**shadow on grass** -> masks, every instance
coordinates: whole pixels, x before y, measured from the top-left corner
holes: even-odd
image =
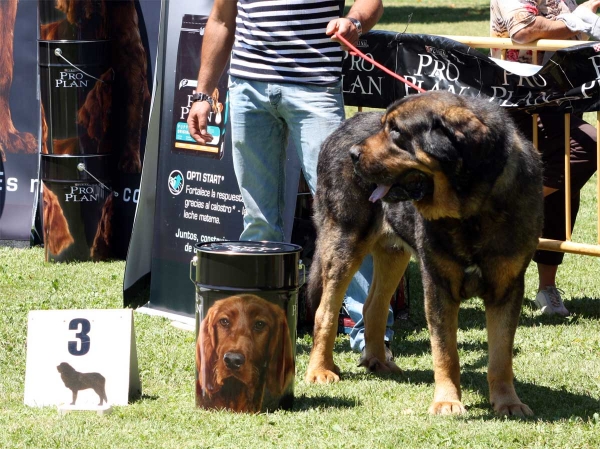
[[[328,396],[310,397],[303,395],[294,399],[293,411],[304,411],[319,408],[326,408],[347,409],[361,406],[361,402],[357,400],[353,400]]]
[[[516,381],[515,388],[521,400],[531,408],[535,414],[534,419],[550,422],[567,419],[579,418],[585,421],[592,420],[600,407],[600,401],[589,396],[533,384]],[[406,370],[401,374],[378,375],[367,373],[341,373],[344,380],[364,381],[371,377],[376,376],[380,378],[393,380],[399,383],[424,384],[431,385],[431,394],[433,399],[434,383],[433,370]],[[470,390],[477,392],[482,397],[487,398],[489,393],[486,374],[462,370],[461,375],[461,386],[463,391]],[[483,419],[498,419],[488,401],[484,400],[475,404],[468,404],[468,410],[480,410],[487,414]],[[429,404],[421,404],[425,411]],[[469,418],[469,413],[464,417]]]
[[[296,347],[296,354],[299,355],[306,354],[310,354],[312,346],[312,339],[309,343],[303,342],[297,342]],[[347,341],[336,341],[333,352],[336,353],[347,351],[349,349],[349,345]]]
[[[139,402],[155,401],[159,399],[159,396],[153,395],[141,394],[143,395],[138,395],[130,399],[130,401],[129,401],[131,404]]]

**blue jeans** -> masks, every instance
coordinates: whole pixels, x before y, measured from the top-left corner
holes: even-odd
[[[365,345],[363,310],[364,303],[366,298],[365,294],[368,290],[372,279],[373,269],[373,262],[372,258],[369,254],[365,258],[359,270],[353,278],[348,288],[344,301],[343,306],[350,317],[355,323],[355,325],[350,332],[350,342],[351,348],[355,351],[361,352]],[[391,341],[393,336],[393,331],[391,327],[394,323],[394,317],[392,309],[390,305],[386,326],[386,330],[384,338],[387,341]]]
[[[283,217],[285,206],[285,176],[286,150],[290,138],[296,149],[303,173],[312,194],[316,191],[317,162],[321,144],[341,123],[345,117],[341,82],[332,86],[286,83],[277,83],[238,78],[231,76],[229,90],[234,169],[246,211],[244,218],[244,229],[239,239],[254,241],[285,241]],[[355,303],[364,304],[372,275],[372,261],[362,266],[353,279],[347,293]],[[360,307],[360,320],[363,332],[356,332],[363,340],[355,347],[361,350],[364,345],[364,327],[362,323],[362,307]]]

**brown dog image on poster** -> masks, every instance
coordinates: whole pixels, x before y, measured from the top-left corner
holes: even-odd
[[[14,32],[18,2],[18,0],[2,0],[0,3],[0,44],[0,157],[2,161],[6,161],[6,153],[36,153],[38,149],[37,139],[31,134],[26,132],[19,132],[13,124],[9,100],[13,77],[14,60],[13,45]]]
[[[52,40],[69,35],[92,40],[111,39],[112,54],[111,59],[114,72],[114,81],[112,85],[111,131],[116,137],[118,156],[118,170],[125,173],[141,173],[140,149],[142,130],[147,123],[150,99],[147,76],[147,57],[138,27],[138,17],[133,0],[108,1],[104,0],[56,0],[55,8],[65,14],[65,18],[59,21],[41,25],[40,35],[43,40]]]
[[[75,370],[72,366],[65,362],[61,362],[57,367],[57,369],[65,386],[72,391],[72,400],[71,405],[75,405],[79,391],[89,389],[93,389],[95,393],[99,396],[100,401],[98,405],[100,406],[107,402],[107,398],[105,390],[105,377],[98,373],[82,373]]]
[[[111,144],[108,134],[110,125],[110,114],[112,106],[112,84],[114,77],[114,71],[110,69],[103,73],[92,89],[87,93],[85,101],[78,111],[77,124],[82,130],[79,137],[52,140],[52,154],[56,155],[99,154],[105,154],[110,152]],[[42,154],[49,154],[48,141],[49,130],[43,103],[41,103],[41,115],[42,141],[41,150]]]
[[[282,308],[255,295],[245,294],[230,297],[217,301],[210,307],[200,326],[196,347],[196,364],[198,375],[196,386],[196,397],[197,405],[207,408],[228,409],[237,412],[248,412],[253,413],[262,411],[263,399],[267,393],[272,397],[283,396],[293,378],[295,369],[291,339],[285,312]]]
[[[490,401],[495,412],[502,415],[531,415],[532,411],[516,395],[512,365],[513,343],[523,300],[525,271],[536,249],[542,228],[542,170],[540,156],[531,143],[522,137],[505,111],[486,100],[458,96],[448,92],[437,91],[407,97],[389,106],[387,111],[358,114],[345,122],[323,144],[318,163],[318,182],[315,199],[316,249],[309,277],[309,298],[319,305],[315,318],[314,341],[306,376],[308,382],[328,383],[340,380],[340,371],[332,359],[338,315],[346,289],[365,256],[371,252],[374,264],[373,282],[364,309],[366,348],[360,364],[371,371],[380,373],[399,372],[399,367],[385,359],[384,336],[389,301],[414,253],[420,264],[426,315],[431,340],[435,385],[434,400],[428,411],[433,414],[460,414],[466,411],[461,401],[460,370],[457,342],[458,314],[461,301],[473,297],[481,297],[485,306],[489,354],[488,377]]]
[[[111,254],[112,221],[112,219],[114,212],[114,195],[112,192],[107,198],[102,208],[101,215],[96,232],[90,253],[92,260],[105,260],[109,258]]]
[[[48,252],[57,255],[69,247],[75,241],[70,231],[68,223],[65,217],[57,196],[48,188],[44,186],[42,195],[43,201],[43,236],[46,255],[46,261],[49,260]]]

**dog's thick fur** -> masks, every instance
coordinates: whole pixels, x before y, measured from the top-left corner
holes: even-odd
[[[482,99],[467,98],[440,91],[407,97],[390,106],[385,113],[358,114],[344,123],[324,142],[318,165],[318,182],[315,203],[315,222],[318,234],[315,255],[309,277],[309,300],[320,302],[315,318],[314,343],[306,376],[306,381],[323,383],[339,380],[340,371],[332,359],[338,314],[349,282],[367,254],[372,253],[374,264],[373,282],[364,309],[366,348],[360,364],[375,372],[401,371],[394,363],[385,361],[383,339],[389,300],[406,268],[412,252],[420,262],[427,320],[431,338],[435,383],[434,399],[429,411],[434,414],[457,414],[466,411],[461,401],[460,370],[457,346],[458,311],[461,300],[477,296],[484,300],[487,324],[489,353],[488,378],[491,404],[497,413],[505,415],[532,415],[530,408],[521,402],[514,389],[512,362],[513,342],[523,300],[525,271],[535,251],[542,228],[542,172],[539,154],[519,133],[506,113],[498,107]]]
[[[57,369],[65,386],[72,391],[72,400],[71,405],[75,405],[79,390],[92,389],[99,397],[100,401],[98,405],[103,405],[107,400],[105,389],[105,377],[98,373],[82,373],[75,370],[72,366],[65,362],[61,362],[57,367]]]

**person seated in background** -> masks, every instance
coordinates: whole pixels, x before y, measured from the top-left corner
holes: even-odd
[[[490,36],[495,37],[510,37],[515,43],[524,44],[541,39],[572,40],[600,39],[600,22],[596,12],[600,4],[600,0],[590,0],[578,6],[575,0],[491,0],[490,15]],[[564,113],[540,113],[538,119],[538,148],[541,153],[544,166],[544,226],[542,237],[557,240],[566,240],[564,168]],[[596,129],[579,117],[571,115],[570,127],[571,213],[571,229],[574,225],[580,204],[580,191],[596,170]],[[563,291],[556,287],[557,268],[563,262],[564,252],[537,251],[533,259],[537,263],[539,284],[535,302],[544,314],[566,316],[570,314],[564,304],[562,297]],[[507,60],[529,63],[542,64],[552,56],[548,52],[538,52],[537,60],[533,61],[533,52],[529,50],[509,50],[506,54]],[[521,111],[512,112],[521,131],[531,140],[533,133],[531,115]],[[500,50],[492,48],[492,57],[500,58]]]

